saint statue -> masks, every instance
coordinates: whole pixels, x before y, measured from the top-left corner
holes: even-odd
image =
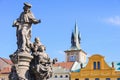
[[[41,22],[41,20],[37,20],[34,16],[32,12],[31,13],[30,9],[32,6],[32,5],[28,3],[24,3],[24,5],[23,10],[24,10],[20,15],[20,17],[16,19],[13,23],[13,27],[16,27],[17,28],[16,33],[17,39],[17,43],[18,49],[17,50],[18,52],[25,51],[30,52],[30,46],[31,40],[30,42],[31,36],[31,28],[32,24],[37,24]]]
[[[35,41],[33,42],[30,41],[31,37],[31,28],[32,24],[37,24],[41,22],[41,20],[37,20],[34,16],[32,12],[31,13],[30,9],[32,6],[32,5],[28,3],[24,3],[24,5],[23,10],[24,10],[20,15],[20,17],[15,20],[13,24],[13,28],[14,27],[18,28],[16,29],[17,43],[17,51],[10,55],[11,60],[13,63],[14,64],[12,68],[11,67],[11,72],[9,76],[9,80],[46,80],[51,77],[52,77],[53,72],[52,69],[52,64],[56,64],[54,63],[58,60],[56,59],[55,58],[52,62],[51,60],[47,53],[46,52],[46,47],[41,43],[39,38],[35,38]]]

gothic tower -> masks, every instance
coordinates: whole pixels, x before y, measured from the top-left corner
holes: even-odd
[[[76,61],[81,63],[85,63],[86,61],[86,56],[87,54],[82,50],[80,44],[81,44],[80,40],[81,42],[81,37],[79,32],[78,29],[77,23],[75,23],[75,27],[74,30],[71,35],[71,45],[70,49],[69,49],[65,51],[66,57],[66,62],[75,62]]]

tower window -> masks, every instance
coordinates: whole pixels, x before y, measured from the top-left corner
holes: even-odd
[[[69,61],[76,61],[76,56],[75,55],[71,55]]]
[[[93,65],[94,69],[96,69],[96,62],[94,62]]]

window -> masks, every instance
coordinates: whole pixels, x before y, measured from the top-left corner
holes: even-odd
[[[55,75],[55,78],[57,78],[57,75]]]
[[[71,55],[70,58],[69,62],[70,61],[76,61],[76,56],[75,55]]]
[[[94,62],[93,65],[94,69],[96,69],[96,62]]]
[[[89,80],[89,78],[85,78],[85,80]]]
[[[95,80],[99,80],[99,78],[95,78]]]
[[[120,80],[120,78],[117,78],[117,80]]]
[[[106,78],[106,80],[110,80],[110,78]]]
[[[68,75],[64,76],[67,78],[68,78]]]
[[[100,69],[100,62],[96,62],[98,63],[98,69]]]
[[[60,78],[64,77],[62,76],[61,74]]]
[[[79,80],[77,77],[75,80]]]

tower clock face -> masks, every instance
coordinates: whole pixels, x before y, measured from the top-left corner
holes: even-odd
[[[69,61],[76,61],[76,56],[74,55],[70,55]]]

